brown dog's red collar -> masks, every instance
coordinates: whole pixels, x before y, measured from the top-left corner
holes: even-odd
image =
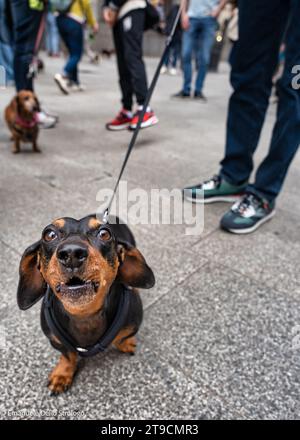
[[[35,114],[34,112],[33,117],[30,121],[23,119],[18,113],[15,121],[15,124],[23,128],[30,129],[30,128],[34,128],[38,123],[38,117],[36,112]]]

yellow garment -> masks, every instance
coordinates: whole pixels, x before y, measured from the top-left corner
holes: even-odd
[[[70,9],[69,13],[71,16],[78,17],[79,20],[83,22],[86,18],[87,23],[92,27],[96,24],[96,20],[94,15],[90,1],[91,0],[75,0],[73,4]]]
[[[44,4],[42,0],[29,0],[29,7],[32,9],[39,10],[37,11],[42,11],[44,8]]]

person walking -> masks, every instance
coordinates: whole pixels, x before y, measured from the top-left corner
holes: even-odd
[[[84,48],[84,26],[86,22],[93,29],[94,33],[98,33],[99,27],[94,15],[90,1],[91,0],[76,0],[70,3],[70,7],[62,13],[59,13],[57,17],[57,24],[61,37],[69,52],[69,57],[63,69],[63,72],[55,74],[54,79],[59,88],[64,94],[68,95],[71,89],[81,91],[85,90],[85,87],[80,83],[78,71],[78,66],[82,56]]]
[[[283,1],[279,0],[239,0],[239,39],[234,45],[231,57],[231,83],[234,90],[229,101],[225,155],[221,163],[221,168],[217,175],[202,183],[184,189],[184,197],[193,202],[207,203],[221,201],[237,201],[221,220],[221,227],[227,231],[240,234],[252,232],[274,216],[276,200],[281,190],[290,165],[298,149],[300,142],[300,30],[299,22],[300,12],[300,0]],[[282,76],[278,81],[278,109],[268,154],[257,169],[254,180],[251,184],[249,179],[253,169],[253,156],[257,147],[268,107],[272,88],[272,78],[278,62],[278,52],[284,37],[285,44],[285,62]]]
[[[129,128],[134,130],[138,123],[139,117],[146,99],[148,89],[146,71],[143,59],[143,52],[142,47],[146,16],[146,0],[105,0],[103,14],[105,22],[111,26],[113,30],[114,43],[116,52],[120,86],[122,95],[122,109],[115,118],[106,124],[107,130],[121,130]],[[140,128],[146,128],[154,125],[158,123],[158,119],[152,109],[148,106]],[[137,109],[135,113],[132,113],[134,95],[137,103]]]
[[[192,62],[193,54],[195,54],[196,61],[197,73],[195,81],[193,97],[204,102],[207,101],[202,91],[210,59],[210,56],[217,26],[217,18],[228,0],[190,0],[189,5],[187,0],[181,0],[182,15],[181,19],[182,27],[184,31],[183,36],[182,58],[183,76],[183,86],[181,91],[172,96],[182,98],[190,98],[192,89]]]
[[[29,90],[33,91],[34,87],[34,75],[30,73],[30,67],[33,60],[36,42],[44,12],[45,2],[42,0],[10,0],[9,3],[12,20],[13,34],[14,62],[14,76],[17,93],[21,90]],[[44,111],[38,111],[36,116],[39,124],[42,128],[53,128],[56,124],[57,118],[48,114]]]

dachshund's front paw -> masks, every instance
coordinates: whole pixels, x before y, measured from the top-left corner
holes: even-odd
[[[55,372],[55,368],[54,370],[50,375],[48,383],[48,387],[51,392],[51,395],[56,395],[64,392],[68,390],[70,387],[72,383],[73,379],[73,375],[63,375]]]
[[[119,343],[117,343],[115,344],[117,349],[122,352],[125,353],[132,355],[134,355],[136,350],[137,342],[135,337],[133,336],[132,336]]]
[[[62,355],[58,363],[49,376],[48,387],[51,391],[51,395],[56,395],[66,391],[69,389],[72,383],[73,379],[76,369],[77,359],[77,355],[74,353],[68,353],[67,356]]]

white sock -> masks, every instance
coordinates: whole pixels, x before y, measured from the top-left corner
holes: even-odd
[[[141,111],[143,109],[143,105],[139,105],[138,107],[138,111]],[[151,110],[150,106],[147,106],[146,112],[150,112]]]
[[[129,117],[127,118],[132,118],[133,117],[133,113],[131,111],[124,109],[123,108],[123,113],[124,113]]]

